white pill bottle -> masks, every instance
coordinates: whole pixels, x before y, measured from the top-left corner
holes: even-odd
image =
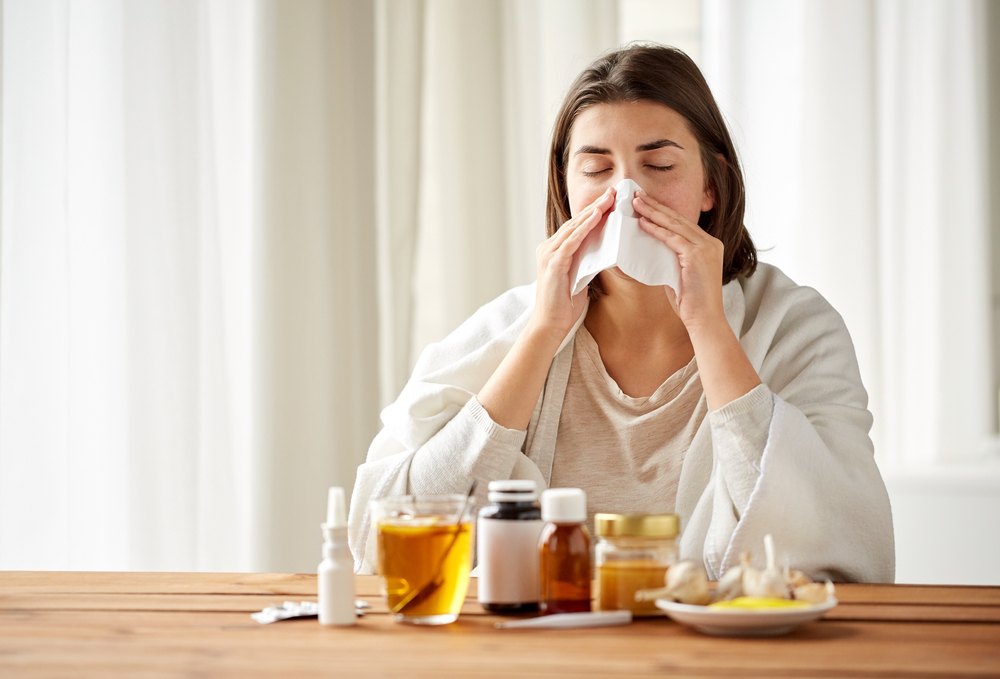
[[[540,599],[538,542],[543,525],[537,487],[534,481],[527,480],[490,481],[488,499],[491,504],[483,508],[479,514],[477,529],[478,601],[487,611],[499,614],[518,614],[537,611]]]

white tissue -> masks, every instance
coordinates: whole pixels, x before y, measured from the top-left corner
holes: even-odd
[[[633,180],[625,179],[616,185],[616,200],[614,209],[608,216],[606,224],[600,233],[592,232],[584,241],[574,260],[574,267],[570,274],[573,281],[572,295],[581,292],[599,272],[617,266],[623,273],[646,285],[667,285],[677,291],[679,280],[679,266],[676,254],[667,246],[641,229],[632,202],[635,192],[641,188]]]

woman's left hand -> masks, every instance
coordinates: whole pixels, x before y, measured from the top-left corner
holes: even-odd
[[[639,224],[642,229],[669,247],[677,256],[680,268],[678,292],[665,285],[667,296],[674,309],[690,333],[725,320],[722,293],[722,271],[724,248],[723,243],[677,212],[657,201],[642,191],[637,191],[632,203],[639,216]]]

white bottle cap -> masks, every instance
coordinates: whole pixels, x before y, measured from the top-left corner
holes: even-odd
[[[587,518],[586,507],[586,494],[582,489],[574,488],[557,488],[545,490],[541,496],[542,519],[546,521],[568,523],[584,522]]]
[[[330,487],[328,495],[328,503],[326,525],[330,528],[339,528],[346,527],[347,523],[347,517],[344,488],[340,487]]]

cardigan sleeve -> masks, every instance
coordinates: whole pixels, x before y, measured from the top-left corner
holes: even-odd
[[[750,496],[759,478],[761,470],[761,461],[767,442],[773,411],[772,393],[766,384],[762,383],[746,394],[709,414],[713,446],[728,492],[738,515],[742,515],[746,510]]]
[[[734,530],[724,562],[734,563],[740,551],[749,550],[760,554],[764,535],[772,532],[777,546],[779,563],[789,564],[819,579],[829,578],[837,581],[890,582],[894,581],[895,563],[892,520],[888,497],[870,449],[859,441],[858,430],[850,425],[850,418],[814,423],[802,410],[775,396],[774,412],[767,445],[762,457],[760,478],[751,495],[745,512]]]
[[[415,453],[409,472],[409,492],[418,494],[465,493],[472,479],[477,483],[476,497],[480,505],[486,498],[488,483],[493,480],[510,478],[519,459],[523,457],[522,448],[527,431],[506,429],[492,420],[474,396],[446,426]]]
[[[717,466],[711,524],[705,542],[706,565],[718,575],[738,562],[740,553],[748,550],[762,566],[764,534],[773,533],[780,563],[791,565],[816,577],[865,582],[892,582],[895,569],[894,537],[889,498],[874,458],[874,449],[869,434],[872,421],[851,338],[841,317],[815,290],[794,285],[773,269],[758,300],[748,293],[747,306],[754,313],[742,330],[741,343],[765,384],[710,416]]]
[[[534,296],[534,285],[515,288],[485,306],[442,341],[426,347],[418,361],[413,374],[397,400],[382,412],[383,428],[370,446],[366,462],[358,468],[349,517],[349,538],[357,572],[373,572],[375,563],[375,535],[371,525],[371,500],[393,495],[467,492],[472,479],[477,481],[476,500],[484,503],[490,479],[529,478],[544,486],[544,481],[536,466],[521,451],[527,432],[505,429],[493,421],[474,396],[491,376],[530,317]]]

